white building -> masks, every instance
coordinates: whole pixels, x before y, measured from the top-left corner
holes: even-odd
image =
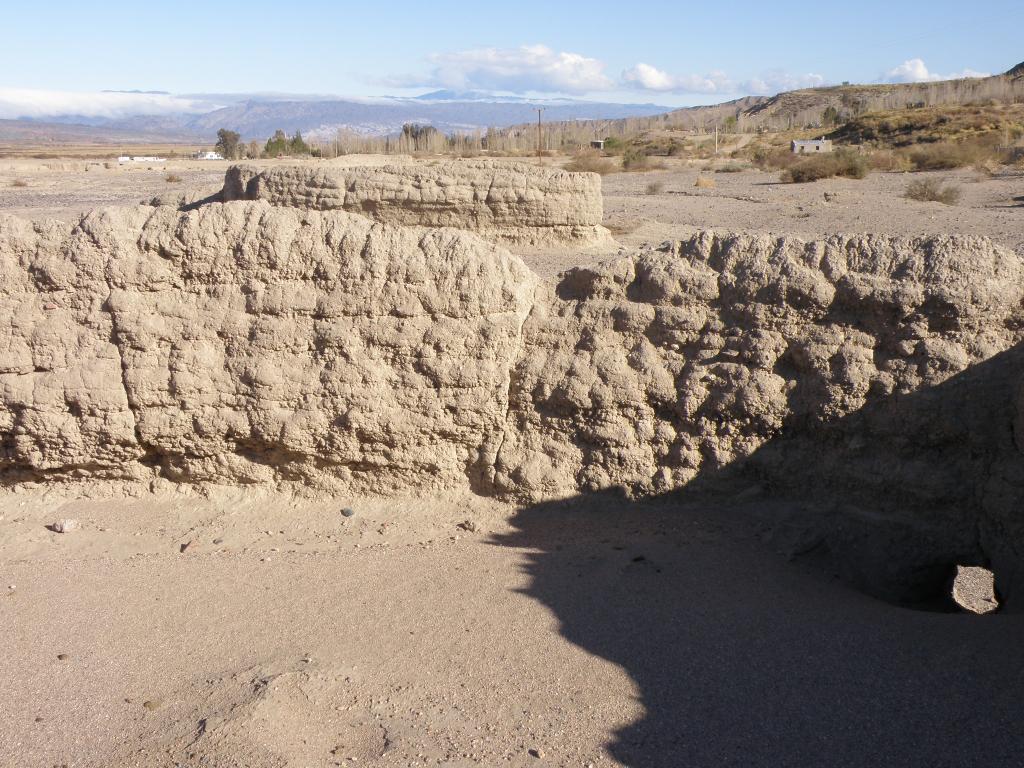
[[[815,153],[827,153],[832,152],[833,148],[832,141],[824,139],[816,139],[814,140],[793,140],[791,143],[791,149],[794,154]]]
[[[221,154],[213,151],[198,152],[195,159],[202,160],[223,160],[224,158]]]

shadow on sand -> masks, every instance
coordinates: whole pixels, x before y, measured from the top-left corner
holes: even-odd
[[[568,641],[625,669],[637,684],[646,715],[613,735],[608,749],[622,764],[646,768],[725,766],[1020,766],[1024,760],[1024,613],[1008,612],[986,616],[910,608],[873,598],[841,580],[827,532],[803,541],[790,523],[818,515],[842,529],[843,511],[826,513],[821,501],[788,501],[768,486],[757,500],[720,491],[685,491],[633,502],[612,491],[526,507],[514,519],[515,531],[494,543],[524,549],[531,582],[525,593],[551,609]],[[936,557],[988,559],[979,522],[988,502],[1019,512],[1024,455],[1014,445],[1015,403],[1024,368],[1020,346],[926,391],[881,399],[801,447],[798,439],[780,438],[757,452],[746,469],[765,478],[764,467],[803,474],[804,483],[827,482],[829,491],[850,487],[851,498],[862,503],[891,484],[919,483],[919,487],[893,488],[892,504],[928,510],[929,500],[947,504],[933,518],[956,529],[961,517],[970,525],[935,545]],[[903,538],[884,525],[880,552],[898,559]],[[887,480],[878,480],[878,462],[909,464],[890,468]],[[918,450],[928,466],[910,467]],[[859,496],[852,488],[876,478]],[[978,486],[952,490],[971,478]],[[934,572],[922,582],[934,587]],[[1012,498],[985,499],[1000,492]]]

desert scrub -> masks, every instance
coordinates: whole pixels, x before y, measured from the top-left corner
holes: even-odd
[[[628,148],[623,155],[622,166],[623,170],[634,172],[643,172],[662,169],[666,167],[664,163],[652,161],[648,155],[638,148]]]
[[[747,170],[748,166],[744,165],[740,163],[732,162],[714,169],[714,173],[738,173]]]
[[[167,183],[179,183],[182,181],[182,177],[173,173],[169,173],[165,179]]]
[[[617,171],[616,164],[611,160],[602,156],[595,151],[584,151],[579,153],[564,166],[565,170],[580,172],[591,172],[605,175]]]
[[[646,195],[658,195],[663,191],[664,185],[663,181],[653,181],[646,185]]]
[[[954,205],[960,200],[961,190],[957,187],[950,184],[946,184],[936,179],[923,179],[910,182],[903,196],[914,201],[933,202],[938,202],[948,205]]]
[[[716,185],[713,177],[699,175],[695,182],[694,187],[704,189],[708,189],[715,188]]]
[[[869,170],[868,164],[865,158],[849,150],[839,150],[835,152],[818,155],[801,160],[784,171],[781,178],[784,182],[804,183],[832,177],[841,177],[861,179],[867,175]]]
[[[17,178],[11,181],[10,186],[15,187],[19,187],[19,188],[28,186],[28,183],[25,179]]]

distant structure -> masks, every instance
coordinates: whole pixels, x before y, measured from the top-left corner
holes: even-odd
[[[605,142],[604,140],[593,140],[590,142],[590,146],[592,149],[603,150]]]
[[[165,158],[154,156],[119,156],[117,161],[121,164],[132,162],[142,163],[140,162],[159,163],[167,162]]]
[[[198,152],[196,156],[196,160],[221,160],[225,159],[220,153],[213,151],[207,151],[203,152]]]
[[[791,149],[794,154],[815,153],[829,153],[833,151],[833,145],[831,140],[821,139],[815,139],[813,140],[793,140],[791,143]]]

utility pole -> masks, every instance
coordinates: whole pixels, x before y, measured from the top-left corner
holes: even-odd
[[[542,147],[542,129],[541,116],[545,108],[541,107],[536,107],[535,109],[538,115],[537,130],[537,150],[538,162],[542,164],[543,160]]]
[[[715,154],[717,157],[719,150],[719,128],[716,122],[715,131]]]

